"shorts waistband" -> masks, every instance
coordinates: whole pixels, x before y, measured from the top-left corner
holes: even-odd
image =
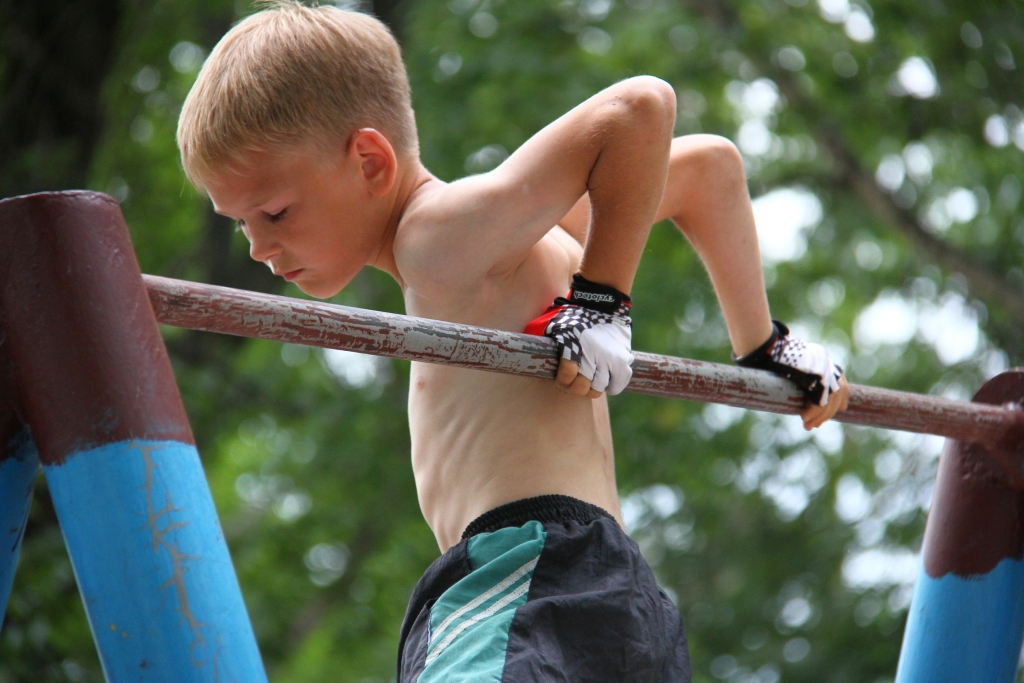
[[[561,523],[572,521],[582,524],[586,524],[601,518],[614,519],[608,512],[597,506],[569,496],[554,494],[523,499],[499,506],[481,515],[469,524],[461,536],[463,540],[482,533],[489,533],[507,527],[519,527],[530,521]]]

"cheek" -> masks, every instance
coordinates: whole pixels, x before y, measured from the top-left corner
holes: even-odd
[[[309,242],[306,246],[307,254],[303,260],[314,269],[316,279],[319,285],[340,289],[349,282],[368,260],[366,247],[339,230],[334,230],[326,234],[322,234],[316,239]]]

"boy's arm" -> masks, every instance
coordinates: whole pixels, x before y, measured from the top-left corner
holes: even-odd
[[[737,357],[744,357],[759,347],[772,335],[773,329],[763,277],[756,230],[742,159],[734,145],[725,138],[707,135],[694,135],[675,139],[672,144],[667,181],[655,220],[672,219],[691,243],[707,270],[723,312],[733,350]],[[847,405],[848,390],[845,379],[840,379],[840,390],[831,395],[827,406],[808,405],[802,415],[806,428],[817,427]],[[586,221],[589,214],[588,199],[584,195],[560,223],[574,236],[586,235]]]
[[[592,224],[580,270],[586,278],[628,293],[664,188],[675,115],[675,96],[670,86],[657,78],[640,77],[623,81],[595,95],[533,136],[494,171],[456,181],[440,192],[424,210],[430,212],[430,222],[445,226],[425,240],[421,249],[408,249],[416,263],[405,263],[405,268],[424,268],[453,287],[474,289],[486,278],[514,273],[531,249],[586,192],[592,206]]]
[[[673,140],[669,176],[656,220],[671,219],[686,236],[707,270],[721,307],[734,353],[741,358],[759,347],[773,333],[755,224],[742,157],[732,142],[718,136],[698,135]]]
[[[692,244],[708,272],[723,312],[735,356],[742,359],[758,348],[773,334],[752,206],[749,197],[743,160],[735,146],[724,137],[700,135],[673,140],[670,167],[670,175],[658,213],[658,219],[671,218]],[[825,407],[810,403],[801,414],[806,429],[818,427],[847,406],[849,390],[845,378],[840,376],[838,389],[830,394]]]
[[[728,139],[709,135],[692,135],[673,139],[664,191],[653,221],[671,219],[685,235],[700,257],[709,275],[722,309],[733,350],[740,357],[760,346],[771,334],[772,326],[764,283],[752,208],[749,200],[742,158]],[[589,197],[585,194],[558,223],[582,243],[586,241],[591,210]]]

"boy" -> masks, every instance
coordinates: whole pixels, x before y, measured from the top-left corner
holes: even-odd
[[[235,219],[251,244],[251,256],[315,297],[333,297],[367,263],[387,272],[402,286],[408,314],[502,329],[547,334],[557,340],[562,358],[555,383],[413,363],[409,398],[412,462],[421,509],[444,554],[427,571],[412,596],[401,635],[398,678],[402,683],[442,681],[687,681],[690,676],[686,641],[678,614],[621,526],[605,392],[618,394],[630,379],[630,288],[651,224],[671,217],[695,246],[711,276],[739,363],[772,369],[801,383],[812,400],[802,415],[807,428],[818,426],[846,404],[847,384],[822,347],[791,338],[785,327],[770,320],[742,161],[731,143],[707,135],[672,140],[676,99],[669,85],[648,76],[623,81],[592,97],[535,135],[495,170],[446,185],[420,164],[408,84],[398,47],[385,27],[369,16],[284,2],[241,21],[212,51],[183,107],[177,135],[184,167],[194,185],[208,193],[217,211]]]

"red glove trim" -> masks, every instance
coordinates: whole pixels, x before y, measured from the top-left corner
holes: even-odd
[[[545,313],[531,321],[524,330],[524,333],[537,336],[545,336],[545,332],[552,318],[558,314],[566,306],[551,306]]]

